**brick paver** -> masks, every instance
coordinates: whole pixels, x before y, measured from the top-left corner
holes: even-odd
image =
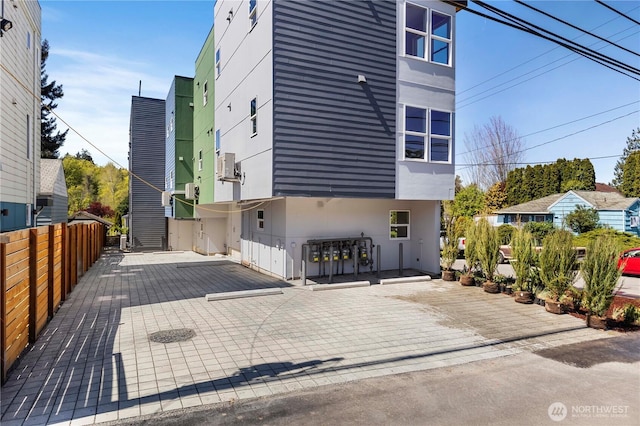
[[[443,367],[608,336],[612,334],[586,328],[583,322],[568,315],[556,316],[545,312],[542,307],[521,305],[504,295],[489,295],[476,288],[466,288],[439,280],[416,283],[314,292],[257,273],[222,258],[208,258],[188,253],[103,255],[82,280],[37,341],[24,356],[1,390],[2,425],[43,424],[90,424],[218,402],[257,397],[390,374]],[[207,302],[204,294],[282,286],[284,294]],[[174,343],[155,343],[148,339],[153,332],[188,328],[196,331],[193,339]]]

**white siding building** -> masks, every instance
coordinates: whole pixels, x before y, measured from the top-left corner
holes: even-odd
[[[41,37],[41,10],[38,1],[13,0],[15,1],[3,1],[4,16],[2,18],[11,22],[12,26],[9,30],[3,32],[0,41],[0,232],[22,229],[33,225],[33,212],[40,183],[39,171],[40,165],[40,59]]]

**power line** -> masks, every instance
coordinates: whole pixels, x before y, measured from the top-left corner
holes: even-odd
[[[639,104],[639,101],[634,101],[600,112],[596,113],[583,117],[567,122],[560,124],[544,129],[537,131],[518,137],[518,139],[521,139],[561,127],[591,118],[613,111],[632,105]],[[489,147],[489,145],[484,145],[486,146],[479,147],[457,154],[458,155],[464,155],[478,151]],[[509,143],[516,139],[509,139],[511,140],[504,141],[504,143]]]
[[[554,16],[542,10],[528,4],[527,4],[520,0],[514,0],[516,3],[535,11],[541,14],[566,25],[583,33],[593,37],[610,44],[620,49],[637,56],[640,56],[640,54],[629,49],[623,46],[617,44],[605,38],[591,32],[583,29],[564,20]]]
[[[519,166],[530,165],[549,164],[554,163],[558,161],[558,159],[553,160],[534,162],[511,162],[499,164],[497,163],[483,163],[479,166],[494,166],[506,164],[507,165]],[[592,161],[595,160],[607,159],[620,157],[620,154],[614,154],[616,155],[611,155],[592,157],[586,157],[585,159]],[[461,166],[465,166],[464,168],[474,167],[480,165],[467,163],[462,163]]]
[[[623,17],[635,23],[636,24],[640,25],[640,21],[638,21],[621,12],[609,5],[599,0],[595,0],[596,2],[597,3],[601,5]]]

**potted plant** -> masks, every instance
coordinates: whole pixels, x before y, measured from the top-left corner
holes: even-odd
[[[483,287],[486,292],[491,293],[500,293],[499,285],[494,280],[495,273],[499,260],[499,249],[500,243],[497,232],[493,226],[488,222],[486,218],[481,218],[477,224],[477,244],[476,246],[477,256],[486,281]]]
[[[455,219],[448,210],[450,210],[445,204],[445,231],[443,241],[443,246],[441,256],[442,279],[445,281],[455,281],[455,273],[452,267],[457,258],[459,252],[458,245],[458,236],[455,230],[455,226],[454,225]]]
[[[465,248],[464,252],[465,262],[464,274],[460,275],[460,283],[464,286],[472,286],[475,284],[474,275],[474,271],[478,263],[477,252],[476,248],[477,244],[476,227],[475,222],[471,221],[467,227],[465,233]]]
[[[519,227],[513,236],[513,242],[512,253],[513,259],[511,263],[516,276],[516,280],[513,286],[516,302],[529,304],[533,302],[532,287],[537,271],[534,269],[536,265],[538,256],[535,250],[534,239],[533,235],[522,227]]]
[[[540,277],[549,293],[549,297],[545,300],[545,309],[549,312],[560,314],[566,312],[560,301],[560,297],[572,286],[577,274],[575,269],[576,259],[576,253],[573,247],[573,236],[570,231],[562,230],[556,230],[550,234],[545,238],[539,262],[540,266]]]
[[[618,248],[613,238],[608,235],[602,235],[589,243],[585,257],[581,265],[580,271],[585,284],[583,291],[583,307],[587,310],[586,321],[589,327],[606,329],[606,319],[605,315],[613,300],[613,292],[621,274],[617,264]]]

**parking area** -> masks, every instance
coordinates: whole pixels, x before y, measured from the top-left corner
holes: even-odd
[[[223,258],[210,258],[187,252],[156,254],[104,254],[85,276],[37,341],[24,356],[2,389],[2,426],[28,424],[86,424],[127,418],[217,402],[238,400],[405,372],[438,368],[608,337],[616,333],[588,329],[577,317],[548,315],[541,307],[517,304],[509,296],[485,294],[480,288],[464,288],[457,284],[437,280],[316,292],[256,273]],[[210,293],[280,287],[283,294],[208,302],[204,296]]]

